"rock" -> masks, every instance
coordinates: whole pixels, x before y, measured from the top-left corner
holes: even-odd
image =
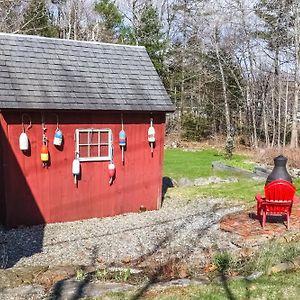
[[[113,272],[127,272],[125,271],[130,270],[130,274],[141,274],[142,272],[142,270],[133,268],[115,267],[110,267],[106,269],[108,270],[106,271]]]
[[[193,186],[193,181],[190,180],[190,179],[183,177],[184,178],[180,178],[178,182],[178,186],[181,187],[186,187]]]
[[[70,299],[81,299],[87,297],[98,297],[102,296],[107,293],[112,292],[122,292],[129,291],[135,289],[135,286],[128,284],[123,283],[101,282],[90,282],[78,281],[71,279],[57,283],[52,290],[51,295],[53,299],[67,300]]]
[[[122,263],[127,264],[131,262],[131,257],[129,256],[125,256],[127,257],[123,257],[121,260]]]
[[[249,178],[262,178],[264,179],[269,175],[270,171],[262,167],[255,167],[255,171],[253,172],[246,170],[230,166],[224,164],[218,161],[214,161],[212,164],[212,168],[217,169],[215,170],[227,171],[233,173],[239,174],[245,176]]]
[[[194,184],[195,186],[199,186],[206,185],[210,183],[208,179],[206,178],[198,178],[194,180]]]
[[[218,161],[214,161],[213,163],[212,161],[212,168],[213,168],[217,170],[227,171],[233,173],[244,175],[248,177],[252,177],[253,175],[253,173],[247,170],[242,169],[226,165]]]
[[[26,300],[30,299],[35,300],[43,299],[46,297],[45,290],[41,285],[24,285],[26,286],[22,286],[13,288],[9,288],[3,289],[0,293],[0,299],[5,300]]]
[[[285,271],[294,269],[295,265],[291,262],[283,262],[285,263],[281,263],[276,265],[272,267],[267,270],[267,275],[269,275],[273,273],[277,273]]]
[[[61,281],[72,276],[74,276],[75,272],[74,267],[68,266],[70,267],[66,267],[60,266],[62,267],[57,267],[49,269],[36,277],[35,282],[39,284],[43,285],[49,288],[54,284],[59,281]]]
[[[238,179],[234,177],[220,178],[221,177],[211,176],[207,178],[198,178],[194,180],[194,184],[195,186],[199,186],[211,184],[225,183],[238,182]]]
[[[166,289],[164,288],[175,287],[186,287],[190,285],[201,285],[209,283],[210,281],[207,277],[203,277],[203,278],[195,280],[187,279],[175,279],[167,282],[163,282],[157,283],[152,285],[149,290]]]
[[[255,280],[262,276],[264,273],[264,272],[257,271],[253,273],[245,278],[246,280],[251,281]]]
[[[265,168],[260,166],[256,166],[254,169],[254,175],[255,173],[258,177],[262,177],[267,178],[268,176],[271,172],[271,171]]]

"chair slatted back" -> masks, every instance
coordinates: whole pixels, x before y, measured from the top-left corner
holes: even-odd
[[[267,212],[274,214],[276,214],[287,213],[291,207],[293,198],[295,194],[296,190],[296,188],[294,185],[287,181],[281,180],[275,180],[265,186],[265,199],[264,204]]]
[[[290,201],[292,200],[294,196],[296,191],[296,187],[291,183],[287,181],[283,180],[275,180],[265,186],[265,199],[270,201],[275,200],[286,201]]]

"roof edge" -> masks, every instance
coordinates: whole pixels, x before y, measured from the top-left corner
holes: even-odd
[[[0,36],[23,37],[31,39],[43,39],[57,41],[63,41],[67,42],[74,43],[93,44],[107,45],[112,46],[123,47],[136,48],[140,48],[145,49],[145,46],[133,45],[123,44],[111,43],[107,43],[95,41],[74,40],[72,39],[64,39],[48,37],[41,36],[35,35],[30,35],[20,34],[10,33],[0,32]]]

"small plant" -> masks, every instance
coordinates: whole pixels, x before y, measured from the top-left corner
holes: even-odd
[[[124,282],[128,281],[129,277],[131,276],[131,272],[129,268],[125,270],[121,270],[119,271],[114,274],[114,279],[117,281]]]
[[[76,272],[76,277],[75,275],[76,280],[80,281],[84,279],[85,278],[85,274],[83,270],[81,269],[77,269]]]
[[[233,261],[232,256],[227,252],[223,252],[215,255],[213,260],[215,265],[216,265],[217,269],[220,273],[224,273],[229,270],[232,265]]]
[[[105,269],[98,269],[98,271],[97,269],[95,273],[95,277],[97,280],[101,280],[103,281],[107,280],[109,276],[108,276],[109,274],[107,270]]]
[[[235,149],[234,143],[234,139],[231,135],[227,137],[225,147],[225,158],[227,159],[231,159],[233,155],[234,147]]]

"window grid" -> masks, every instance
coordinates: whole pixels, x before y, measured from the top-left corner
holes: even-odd
[[[76,129],[75,134],[76,151],[78,154],[80,161],[112,161],[112,133],[111,129],[95,129],[91,128],[89,129]],[[80,152],[81,152],[82,147],[87,147],[87,156],[83,156]],[[97,147],[97,156],[91,156],[91,149],[95,149],[92,147]],[[81,144],[84,132],[87,134],[86,138],[88,140]],[[107,147],[107,154],[102,154],[101,149],[104,149],[104,147]],[[105,141],[101,142],[101,134],[105,134]],[[93,134],[97,134],[97,143],[93,139]]]

